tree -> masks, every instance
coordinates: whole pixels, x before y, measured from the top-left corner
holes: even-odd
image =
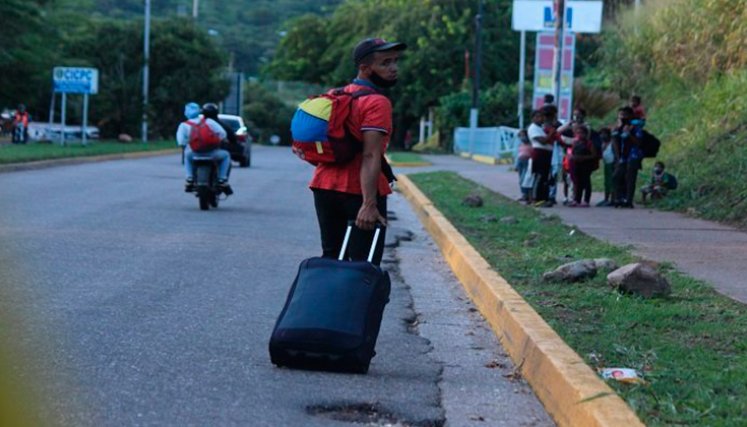
[[[154,135],[168,137],[172,135],[177,124],[183,120],[182,112],[185,102],[216,102],[226,97],[228,85],[223,73],[227,55],[218,49],[213,40],[202,30],[186,19],[170,19],[156,22],[152,25],[149,104],[150,130]],[[91,98],[91,115],[105,136],[115,136],[120,133],[136,134],[139,128],[142,115],[142,24],[108,20],[94,20],[86,23],[80,28],[69,35],[64,53],[71,63],[99,68],[99,94]]]
[[[40,112],[37,107],[48,92],[51,85],[51,74],[56,55],[50,42],[51,36],[42,13],[43,7],[47,2],[43,0],[30,1],[12,0],[3,0],[0,4],[0,14],[3,18],[0,27],[0,57],[0,73],[3,83],[0,87],[0,107],[24,102],[29,106],[33,116]]]
[[[281,41],[276,57],[266,71],[274,76],[320,83],[330,86],[337,86],[348,82],[355,72],[351,58],[352,49],[356,42],[366,37],[378,36],[388,39],[406,42],[410,46],[404,55],[400,69],[401,84],[391,90],[395,115],[395,143],[400,142],[407,129],[431,107],[438,105],[440,97],[462,90],[465,82],[464,52],[474,46],[474,19],[477,3],[460,0],[349,0],[340,5],[330,17],[306,17],[291,24],[287,36]],[[487,13],[483,20],[484,52],[481,85],[484,90],[497,82],[512,83],[516,80],[518,67],[518,37],[510,29],[510,0],[487,0],[485,9]]]

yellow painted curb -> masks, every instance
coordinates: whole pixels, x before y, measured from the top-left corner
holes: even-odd
[[[505,348],[549,413],[559,426],[578,427],[596,426],[601,427],[621,426],[626,427],[644,426],[631,409],[557,334],[536,312],[482,257],[411,181],[407,176],[399,175],[398,187],[413,206],[419,218],[440,248],[446,260],[472,300],[489,323]]]
[[[495,165],[499,163],[499,159],[489,156],[476,154],[472,154],[472,159],[478,162],[493,165]]]

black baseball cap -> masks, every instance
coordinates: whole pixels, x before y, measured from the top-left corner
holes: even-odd
[[[380,38],[368,38],[358,43],[355,48],[353,53],[353,57],[355,65],[359,65],[362,60],[367,56],[375,52],[380,52],[394,50],[404,50],[408,47],[405,43],[397,42],[388,42]]]

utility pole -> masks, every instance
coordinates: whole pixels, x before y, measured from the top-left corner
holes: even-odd
[[[200,0],[193,0],[193,9],[192,16],[195,20],[198,17],[199,1]]]
[[[562,64],[565,34],[565,0],[555,0],[556,18],[555,28],[556,30],[556,36],[554,58],[554,80],[553,82],[555,102],[558,107],[558,111],[560,114],[560,97],[562,78]]]
[[[141,138],[143,143],[147,143],[148,139],[148,117],[147,113],[148,109],[148,98],[149,76],[149,44],[150,36],[151,0],[145,0],[145,12],[144,35],[144,46],[143,87],[143,101],[142,124],[142,131]]]
[[[519,128],[524,129],[524,115],[525,83],[525,74],[526,52],[526,31],[522,30],[520,34],[520,62],[518,90],[519,94],[518,105],[518,110]]]
[[[480,76],[482,49],[481,33],[483,10],[483,0],[479,0],[479,6],[478,13],[475,17],[476,36],[475,60],[473,90],[472,103],[472,108],[470,114],[470,128],[476,128],[478,120],[479,98]]]

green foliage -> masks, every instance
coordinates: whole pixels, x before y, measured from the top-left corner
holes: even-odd
[[[275,94],[258,83],[250,83],[245,90],[245,96],[244,115],[249,121],[250,130],[257,134],[260,143],[268,143],[271,136],[276,135],[280,136],[282,145],[290,145],[291,140],[290,131],[290,121],[296,108],[281,101]]]
[[[518,126],[518,118],[516,112],[516,102],[518,90],[517,84],[508,84],[499,82],[484,91],[480,92],[480,103],[479,126],[489,127],[500,126]],[[472,94],[466,91],[451,93],[439,99],[439,105],[436,109],[436,120],[439,133],[445,138],[444,143],[448,145],[451,141],[454,128],[467,126],[469,122],[469,115],[472,104]]]
[[[401,61],[399,79],[402,83],[391,90],[395,115],[396,142],[400,142],[405,131],[432,107],[437,105],[441,97],[461,90],[464,84],[465,64],[465,51],[473,51],[474,41],[473,19],[477,2],[469,3],[459,0],[379,0],[371,1],[349,0],[341,4],[330,17],[304,17],[291,25],[288,34],[281,42],[278,54],[267,69],[268,73],[288,79],[309,81],[335,87],[347,82],[356,74],[350,55],[356,43],[363,38],[376,36],[406,42],[409,47]],[[518,68],[518,38],[510,28],[510,0],[488,0],[485,5],[486,14],[483,20],[483,47],[482,86],[484,90],[498,82],[509,83],[515,81]]]
[[[548,283],[541,279],[542,273],[572,260],[606,257],[623,264],[636,261],[631,253],[577,232],[573,233],[554,216],[544,216],[532,209],[510,201],[451,172],[409,175],[418,186],[478,251],[533,307],[591,367],[631,367],[643,372],[648,385],[626,385],[612,381],[607,383],[624,398],[646,425],[744,426],[747,422],[747,340],[743,331],[747,328],[747,307],[717,293],[707,285],[682,275],[665,266],[660,269],[672,285],[672,296],[649,300],[618,294],[607,285],[605,273],[582,283]],[[485,205],[479,209],[464,206],[461,202],[468,194],[479,194]],[[486,216],[515,217],[519,223],[510,225],[483,220]]]
[[[227,84],[222,73],[223,58],[213,40],[190,21],[185,19],[171,19],[152,23],[149,107],[149,129],[154,135],[168,137],[173,134],[178,123],[183,120],[183,105],[190,101],[205,102],[222,100],[227,93]],[[95,20],[84,23],[70,34],[63,48],[69,64],[92,66],[99,69],[100,88],[98,94],[91,97],[91,121],[99,126],[103,136],[115,136],[120,133],[137,134],[142,116],[142,24],[133,22]]]
[[[14,0],[3,0],[0,4],[0,14],[2,21],[0,28],[0,61],[0,75],[2,79],[0,86],[0,108],[7,106],[15,107],[20,102],[26,103],[33,116],[38,116],[43,111],[35,108],[39,100],[45,98],[51,85],[51,74],[56,55],[52,45],[48,42],[52,35],[50,30],[45,26],[43,8],[47,1],[43,0],[30,1]]]

